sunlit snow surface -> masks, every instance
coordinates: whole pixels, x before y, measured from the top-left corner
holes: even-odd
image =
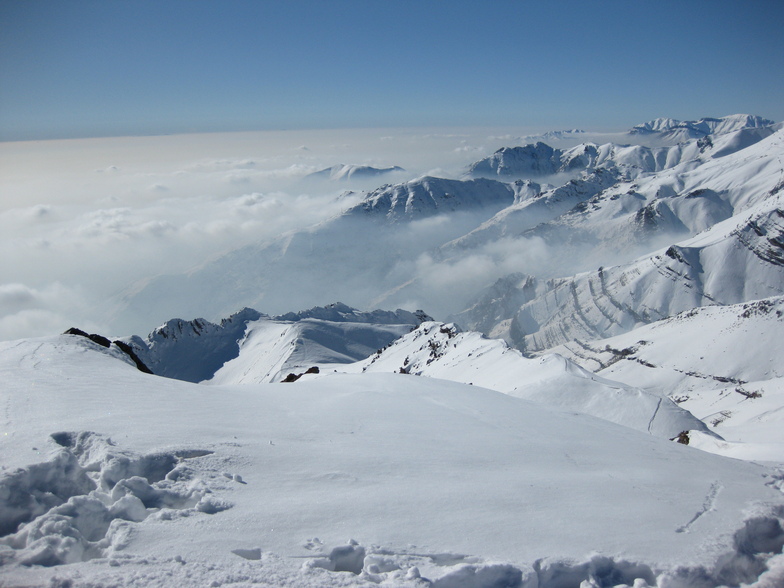
[[[2,381],[2,475],[0,479],[0,515],[20,527],[3,529],[0,576],[4,585],[75,584],[134,586],[253,584],[287,586],[365,585],[426,586],[429,580],[440,586],[577,586],[593,577],[597,585],[713,585],[753,580],[769,566],[767,587],[783,581],[781,558],[759,554],[781,549],[782,474],[759,465],[719,457],[591,417],[551,409],[480,387],[402,374],[308,375],[291,384],[204,386],[142,374],[113,351],[76,336],[0,343],[0,377]]]

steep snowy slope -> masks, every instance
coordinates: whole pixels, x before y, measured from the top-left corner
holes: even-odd
[[[460,332],[456,326],[429,321],[367,359],[353,366],[338,367],[339,370],[403,373],[473,384],[569,411],[587,414],[671,440],[683,431],[695,430],[708,433],[705,424],[664,396],[599,377],[558,355],[551,354],[535,359],[524,358],[519,351],[509,348],[503,341],[487,339],[477,332]]]
[[[728,443],[708,444],[706,449],[737,457],[776,460],[784,458],[784,410],[784,373],[781,367],[784,363],[784,298],[775,297],[736,305],[697,308],[611,338],[587,342],[573,341],[553,349],[595,373],[622,382],[643,384],[648,390],[668,395],[709,425],[712,430],[722,435]]]
[[[568,414],[475,386],[395,374],[337,375],[289,384],[209,387],[143,374],[83,337],[64,336],[0,344],[4,440],[1,447],[0,500],[3,585],[111,585],[115,586],[259,584],[273,586],[356,586],[380,583],[397,586],[535,586],[551,588],[567,585],[690,587],[746,584],[762,576],[760,586],[778,586],[783,578],[781,509],[784,504],[781,473],[751,463],[729,460],[590,417]]]

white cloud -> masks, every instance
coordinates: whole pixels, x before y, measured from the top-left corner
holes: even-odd
[[[56,282],[41,288],[34,288],[18,283],[0,284],[0,340],[16,339],[26,337],[52,335],[63,331],[72,326],[94,331],[107,329],[107,325],[96,321],[94,317],[96,309],[100,308],[100,303],[91,299],[84,293],[70,288]]]

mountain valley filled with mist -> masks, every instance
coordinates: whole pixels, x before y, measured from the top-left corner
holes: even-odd
[[[784,587],[784,124],[748,113],[689,121],[659,118],[613,133],[576,129],[533,133],[523,129],[359,129],[339,131],[276,131],[0,143],[7,197],[0,213],[0,313],[3,442],[0,475],[0,584],[12,586],[392,586],[456,588],[691,588]]]

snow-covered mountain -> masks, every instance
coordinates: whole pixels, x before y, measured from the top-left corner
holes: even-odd
[[[696,138],[733,132],[743,129],[765,127],[775,124],[775,122],[758,116],[743,114],[738,114],[717,118],[703,118],[696,121],[682,121],[669,118],[659,118],[634,126],[628,133],[646,135],[657,134],[663,139],[680,142]]]
[[[421,311],[414,313],[405,310],[361,312],[340,302],[323,307],[315,307],[305,311],[270,317],[250,308],[246,308],[215,324],[200,318],[188,321],[173,319],[154,330],[144,339],[138,336],[127,337],[125,342],[155,375],[197,383],[205,380],[226,381],[229,370],[235,383],[250,381],[279,381],[291,371],[300,368],[304,360],[307,368],[317,362],[353,362],[364,358],[377,349],[386,345],[422,322],[431,318]],[[249,362],[253,365],[254,374],[247,378],[248,368],[237,367]]]
[[[544,350],[574,339],[590,340],[618,334],[699,306],[739,303],[781,294],[784,282],[784,221],[784,211],[779,195],[754,208],[720,223],[695,237],[629,263],[578,274],[572,277],[546,280],[522,277],[516,282],[506,279],[503,292],[497,287],[481,298],[469,309],[457,318],[470,328],[481,327],[496,336],[502,336],[528,354]],[[499,295],[510,300],[499,300]]]
[[[665,171],[638,177],[634,182],[622,181],[606,189],[572,190],[565,205],[557,189],[507,208],[464,237],[446,246],[445,255],[462,255],[502,236],[537,237],[549,246],[555,266],[578,271],[587,259],[595,264],[652,246],[662,248],[631,261],[550,280],[535,279],[507,280],[504,294],[493,288],[455,319],[465,326],[504,337],[528,352],[546,349],[573,339],[604,338],[700,305],[732,304],[784,293],[781,257],[782,230],[782,204],[784,136],[780,130],[735,153],[682,164]],[[567,212],[547,218],[536,209],[561,212],[545,200],[555,199],[563,209],[574,203]],[[519,301],[519,305],[499,301],[499,296]],[[728,142],[738,136],[729,134]]]
[[[784,335],[784,298],[779,296],[733,305],[717,305],[695,308],[611,338],[591,341],[574,340],[553,349],[597,374],[622,382],[642,383],[653,393],[666,394],[703,421],[725,440],[719,443],[691,439],[708,450],[731,456],[767,460],[779,460],[784,453],[784,438],[777,433],[784,429],[782,410],[784,403],[784,374],[780,368],[784,363],[784,348],[780,343]]]
[[[368,194],[361,203],[348,211],[345,215],[350,218],[362,217],[383,218],[391,222],[402,220],[420,220],[431,216],[476,210],[499,209],[509,205],[514,201],[514,188],[508,184],[485,179],[462,181],[431,177],[424,177],[413,181],[401,184],[384,186]]]

